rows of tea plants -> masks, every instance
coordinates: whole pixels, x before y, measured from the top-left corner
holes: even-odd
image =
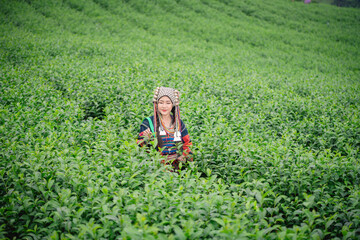
[[[285,0],[262,1],[258,0],[160,0],[154,1],[136,0],[13,0],[0,0],[0,239],[358,239],[360,235],[360,46],[360,10],[317,3],[307,4]],[[187,126],[193,145],[194,162],[187,164],[176,174],[160,164],[161,156],[153,149],[139,148],[135,142],[142,119],[152,114],[151,102],[153,91],[157,86],[173,87],[181,91],[181,117]]]

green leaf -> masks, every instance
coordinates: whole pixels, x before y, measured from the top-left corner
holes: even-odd
[[[173,226],[174,231],[177,238],[177,239],[181,240],[185,240],[186,239],[185,235],[183,231],[180,227],[175,225],[176,226]]]

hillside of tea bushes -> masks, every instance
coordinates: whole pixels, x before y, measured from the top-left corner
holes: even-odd
[[[324,4],[305,4],[288,0],[156,0],[151,1],[139,0],[0,0],[0,239],[359,239],[360,232],[360,9],[342,8]],[[187,127],[193,142],[194,163],[185,166],[178,174],[169,172],[160,164],[161,156],[152,149],[148,152],[135,144],[141,120],[152,114],[152,94],[157,85],[173,87],[181,91],[181,116]]]

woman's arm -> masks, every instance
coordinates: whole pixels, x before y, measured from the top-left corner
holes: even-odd
[[[152,134],[149,127],[150,127],[149,124],[148,119],[144,119],[140,127],[137,143],[140,147],[147,145],[148,141],[151,137],[151,133]]]
[[[192,143],[189,135],[185,125],[181,119],[181,135],[183,146],[183,153],[181,157],[180,158],[184,159],[184,158],[188,160],[189,161],[193,161],[192,153],[190,148],[192,145]]]

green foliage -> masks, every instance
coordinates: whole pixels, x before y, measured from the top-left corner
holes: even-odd
[[[356,239],[360,233],[360,106],[359,64],[360,48],[359,9],[341,8],[324,4],[310,4],[281,0],[267,1],[255,0],[187,1],[54,0],[0,1],[0,239],[311,239]],[[160,85],[174,87],[181,91],[181,116],[186,124],[193,142],[194,161],[175,174],[160,164],[161,156],[153,149],[148,150],[137,147],[136,140],[140,122],[152,113],[151,102],[153,90]]]
[[[358,0],[334,0],[334,4],[337,6],[342,7],[353,7],[360,8],[360,1]]]

